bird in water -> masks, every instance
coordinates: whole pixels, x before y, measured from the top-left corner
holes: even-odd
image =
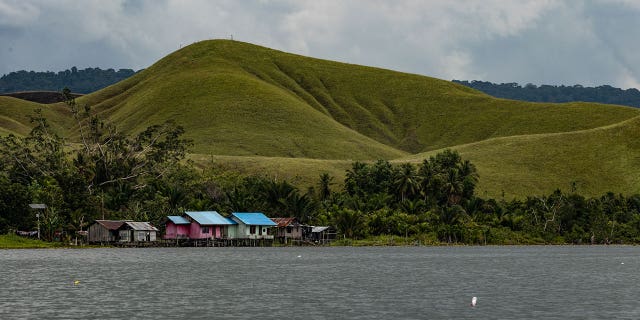
[[[477,297],[473,296],[475,297],[472,297],[471,303],[470,305],[471,307],[475,307],[477,303]]]
[[[74,285],[76,285],[80,284],[80,281],[79,280],[75,280],[74,283]]]

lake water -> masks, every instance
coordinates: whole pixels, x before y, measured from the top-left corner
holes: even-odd
[[[520,246],[490,247],[384,247],[200,248],[0,250],[0,319],[164,319],[168,318],[187,319],[640,319],[640,246]],[[469,307],[473,295],[478,298],[477,307]]]

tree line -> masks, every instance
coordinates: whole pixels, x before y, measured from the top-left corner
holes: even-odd
[[[360,239],[381,236],[396,236],[426,243],[504,244],[556,243],[640,243],[640,195],[627,196],[609,193],[596,197],[587,198],[578,194],[575,189],[511,200],[483,198],[476,195],[475,190],[480,177],[475,166],[454,151],[446,150],[418,163],[393,163],[386,160],[353,163],[340,187],[334,177],[322,173],[312,187],[301,189],[288,182],[261,175],[243,175],[215,167],[199,169],[184,158],[192,142],[183,138],[184,128],[172,122],[152,126],[133,136],[124,135],[112,124],[94,114],[89,106],[76,104],[69,90],[64,90],[67,105],[77,124],[73,142],[56,134],[39,111],[32,115],[33,129],[27,137],[8,136],[0,137],[0,233],[35,230],[37,222],[34,210],[29,208],[29,203],[43,203],[48,206],[40,215],[41,236],[48,240],[66,240],[98,219],[127,219],[150,222],[161,227],[167,215],[180,215],[186,210],[215,210],[222,213],[260,211],[272,217],[296,217],[302,223],[314,225],[334,225],[343,238]]]
[[[99,68],[87,68],[79,70],[75,66],[70,69],[58,72],[43,72],[25,71],[23,70],[3,75],[0,79],[0,93],[9,93],[27,91],[54,91],[59,92],[68,87],[72,92],[85,94],[93,92],[123,80],[137,73],[131,69],[118,69],[120,70],[109,69],[103,70]]]
[[[502,98],[535,102],[546,102],[559,103],[579,101],[586,102],[623,105],[635,107],[640,107],[640,92],[637,88],[632,88],[624,90],[607,85],[595,87],[585,87],[580,85],[566,86],[543,85],[537,86],[531,83],[521,86],[516,83],[503,83],[499,84],[482,81],[467,81],[453,80],[453,82],[478,90],[495,97]]]

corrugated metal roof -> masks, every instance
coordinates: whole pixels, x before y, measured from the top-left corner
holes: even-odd
[[[127,225],[130,227],[134,230],[139,231],[159,231],[158,229],[153,226],[148,222],[141,222],[127,221],[123,223]]]
[[[236,222],[221,216],[218,212],[214,211],[200,211],[196,212],[185,212],[185,214],[189,216],[199,224],[202,225],[225,225],[236,224]]]
[[[124,223],[124,221],[116,220],[96,220],[96,224],[97,223],[101,225],[110,230],[116,230],[121,227]]]
[[[314,226],[316,227],[312,227],[312,233],[315,233],[322,232],[330,228],[331,227],[325,226]]]
[[[168,216],[167,218],[172,222],[177,225],[188,224],[190,224],[190,221],[185,218],[181,216]]]
[[[232,213],[232,217],[233,215],[243,223],[247,225],[251,225],[272,226],[276,226],[276,223],[267,217],[262,213],[257,212],[255,213]]]
[[[290,226],[299,226],[299,223],[298,223],[296,218],[294,217],[289,217],[285,218],[269,218],[274,222],[275,222],[278,228],[280,228]]]

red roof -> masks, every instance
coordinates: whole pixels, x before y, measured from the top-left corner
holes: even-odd
[[[297,225],[298,225],[297,219],[294,217],[289,217],[287,218],[270,218],[275,224],[276,222],[278,228],[285,227],[286,227],[293,224],[294,226]]]

